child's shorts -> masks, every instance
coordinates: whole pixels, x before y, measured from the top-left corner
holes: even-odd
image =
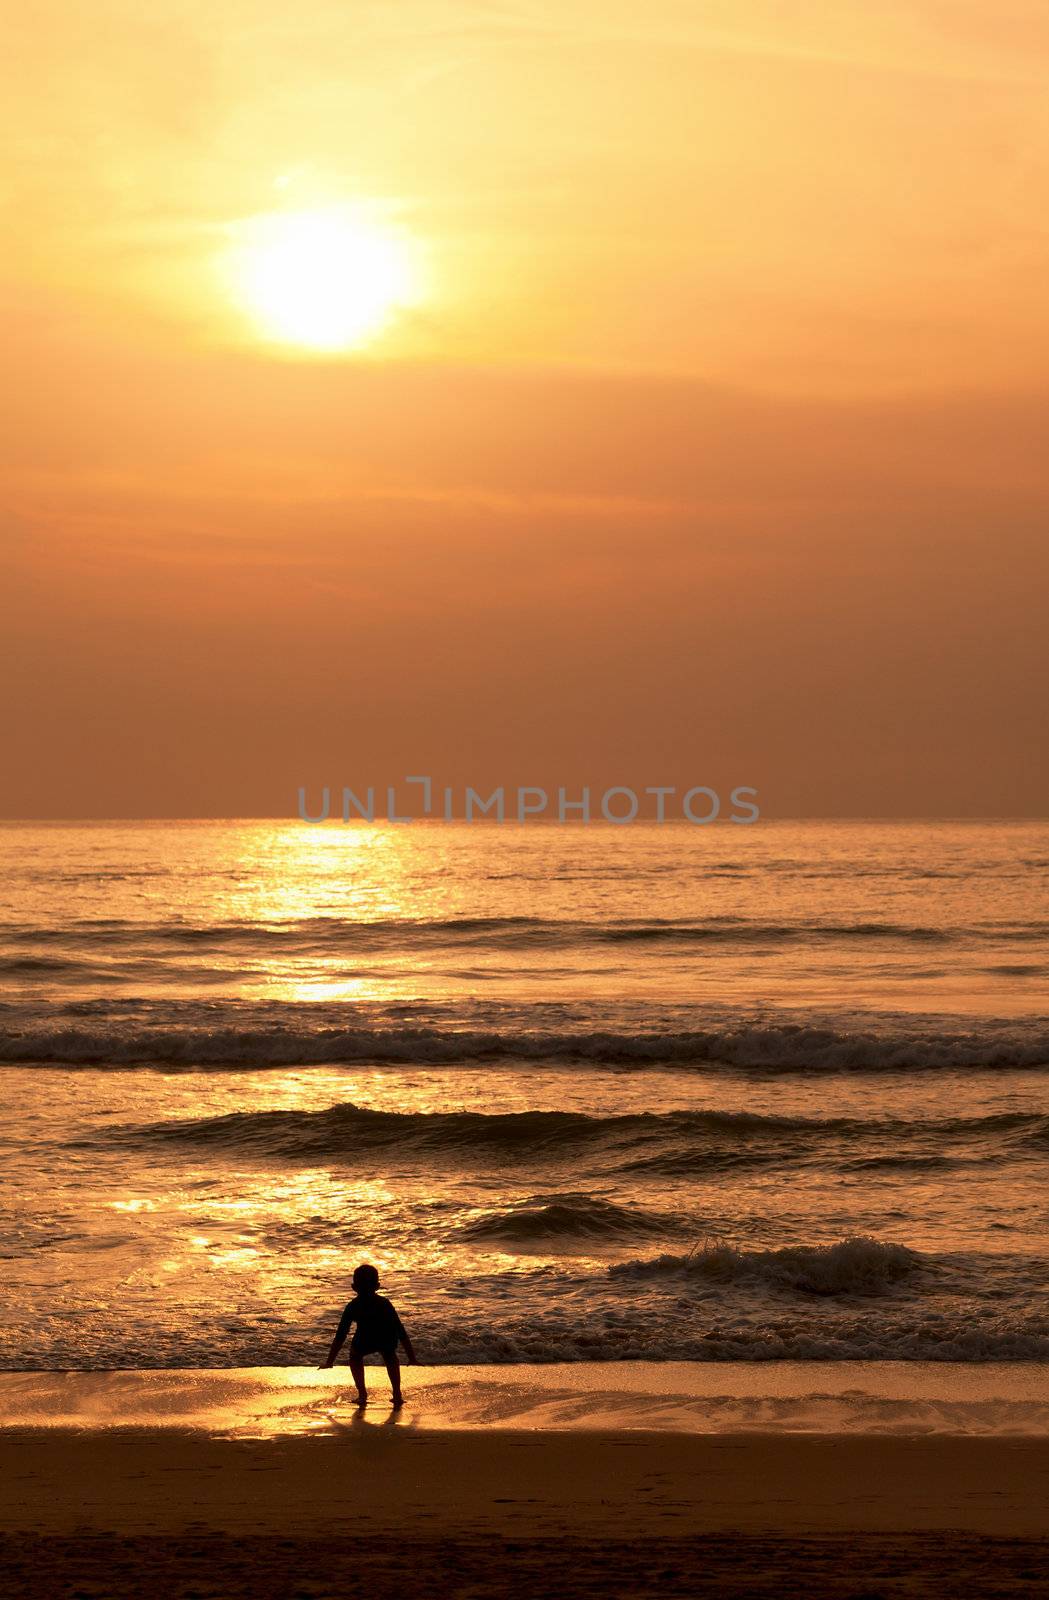
[[[388,1363],[393,1360],[396,1354],[396,1345],[383,1347],[370,1343],[359,1343],[352,1339],[350,1347],[350,1356],[364,1357],[373,1353],[379,1353],[385,1362]]]

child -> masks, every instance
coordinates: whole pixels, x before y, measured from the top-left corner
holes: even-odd
[[[345,1307],[323,1368],[332,1368],[353,1322],[357,1323],[350,1347],[350,1369],[357,1388],[357,1405],[364,1406],[367,1400],[363,1357],[376,1350],[382,1355],[391,1383],[394,1408],[403,1405],[397,1349],[398,1340],[403,1343],[409,1363],[416,1364],[416,1358],[411,1341],[392,1303],[378,1292],[380,1275],[372,1264],[360,1264],[351,1278],[356,1297]]]

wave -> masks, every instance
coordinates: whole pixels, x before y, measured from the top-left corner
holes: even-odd
[[[390,1291],[425,1350],[427,1364],[665,1360],[699,1361],[907,1361],[972,1362],[1049,1360],[1049,1320],[1045,1308],[1045,1262],[1036,1256],[983,1253],[930,1254],[897,1242],[856,1235],[830,1242],[751,1250],[717,1243],[697,1251],[581,1268],[551,1261],[506,1271],[476,1270],[456,1283],[450,1300],[444,1250],[439,1251],[434,1270],[423,1268],[393,1283]],[[141,1315],[78,1314],[75,1332],[80,1362],[91,1367],[296,1365],[310,1348],[326,1348],[333,1318],[333,1305],[324,1294],[310,1306],[298,1295],[280,1312],[264,1298],[248,1297],[232,1316],[228,1302],[193,1299],[189,1318],[167,1302]],[[65,1353],[70,1325],[43,1330],[30,1314],[18,1367],[53,1367]],[[356,1247],[345,1236],[345,1219],[310,1217],[300,1230],[298,1246],[335,1246],[347,1261],[357,1259]],[[534,1206],[576,1203],[578,1195],[549,1193],[533,1196]]]
[[[934,1325],[905,1319],[878,1321],[870,1313],[880,1302],[856,1297],[864,1315],[805,1323],[763,1320],[761,1327],[735,1325],[702,1331],[663,1326],[655,1315],[634,1329],[579,1323],[552,1329],[545,1318],[502,1325],[490,1315],[471,1321],[461,1316],[430,1319],[426,1331],[427,1366],[598,1363],[673,1360],[702,1363],[825,1362],[1049,1363],[1049,1334],[1044,1323],[1021,1316],[1003,1326],[981,1326],[965,1315],[946,1316]],[[146,1326],[115,1327],[91,1341],[85,1364],[95,1371],[138,1369],[215,1369],[301,1366],[304,1350],[323,1347],[331,1333],[330,1325],[281,1328],[243,1320],[235,1324],[227,1317],[222,1327],[180,1327],[175,1334],[158,1328],[155,1318]],[[37,1336],[18,1356],[17,1365],[0,1361],[0,1370],[52,1372],[69,1360],[69,1328],[64,1327],[61,1346],[41,1352]],[[830,1310],[829,1302],[820,1302],[821,1314]],[[588,1392],[581,1403],[594,1404]]]
[[[470,1111],[422,1113],[383,1112],[345,1102],[320,1111],[279,1110],[236,1112],[218,1117],[176,1120],[106,1131],[101,1138],[140,1143],[193,1143],[283,1157],[354,1158],[365,1152],[448,1153],[463,1158],[471,1152],[547,1155],[648,1132],[667,1120],[657,1114],[605,1117],[562,1111],[527,1111],[491,1114]]]
[[[914,1276],[923,1263],[919,1254],[905,1245],[882,1242],[870,1237],[853,1237],[832,1245],[794,1246],[764,1251],[746,1251],[724,1244],[715,1244],[685,1255],[662,1255],[656,1258],[616,1264],[608,1269],[610,1276],[634,1280],[670,1277],[701,1279],[717,1283],[748,1283],[813,1295],[877,1295]]]
[[[1012,1149],[1020,1151],[1049,1139],[1049,1116],[1023,1112],[919,1122],[892,1119],[804,1118],[709,1110],[600,1115],[566,1111],[475,1112],[387,1112],[342,1102],[321,1110],[267,1110],[110,1128],[96,1137],[136,1144],[186,1144],[285,1159],[356,1160],[366,1153],[465,1159],[491,1156],[555,1160],[592,1153],[622,1172],[674,1175],[813,1160],[851,1170],[856,1163],[855,1147],[863,1146],[862,1160],[873,1160],[869,1145],[884,1143],[886,1161],[918,1164],[923,1155],[938,1165],[944,1158],[942,1146],[951,1141],[967,1159],[999,1160]],[[933,1150],[912,1156],[900,1147],[908,1140],[929,1144]]]
[[[0,955],[0,975],[26,973],[61,973],[79,968],[81,963],[60,958],[41,955],[24,955],[18,956]]]
[[[522,1247],[531,1244],[550,1245],[562,1240],[610,1241],[632,1236],[656,1235],[681,1231],[680,1219],[618,1205],[608,1200],[583,1193],[567,1193],[533,1197],[505,1211],[494,1212],[474,1219],[459,1229],[459,1236],[477,1242],[493,1241]]]
[[[237,1027],[225,1018],[217,1026],[155,1026],[115,1019],[87,1027],[50,1022],[0,1029],[0,1061],[78,1066],[246,1069],[331,1064],[467,1065],[477,1063],[574,1063],[633,1068],[662,1067],[796,1073],[877,1072],[947,1069],[1044,1069],[1049,1066],[1049,1028],[1038,1026],[1001,1031],[844,1030],[801,1023],[755,1024],[702,1029],[542,1031],[526,1029],[478,1030],[424,1026],[355,1027],[315,1025],[291,1017],[287,1025]]]
[[[513,915],[485,917],[343,919],[330,916],[262,922],[252,920],[205,923],[169,921],[151,923],[119,919],[73,919],[56,926],[41,924],[6,924],[2,931],[4,945],[117,946],[135,951],[152,946],[174,952],[180,947],[249,950],[289,949],[337,951],[483,944],[492,948],[565,947],[639,943],[683,943],[766,944],[838,941],[935,944],[1040,941],[1049,938],[1049,923],[994,920],[964,925],[811,918],[772,920],[729,916],[702,918],[621,918],[594,920]]]
[[[971,1317],[946,1315],[934,1325],[908,1318],[877,1320],[870,1311],[879,1304],[877,1297],[857,1295],[852,1303],[862,1307],[862,1316],[827,1319],[828,1303],[821,1303],[819,1321],[762,1319],[761,1326],[729,1325],[703,1331],[663,1326],[654,1315],[647,1326],[629,1330],[614,1328],[582,1333],[579,1329],[517,1326],[510,1329],[483,1327],[434,1327],[427,1343],[428,1356],[436,1363],[476,1364],[597,1362],[644,1360],[665,1361],[670,1350],[674,1359],[707,1363],[740,1362],[890,1361],[952,1363],[1049,1362],[1049,1334],[1044,1321],[1020,1317],[1002,1327],[975,1325]],[[298,1360],[301,1346],[281,1343],[265,1354],[264,1338],[244,1341],[244,1364],[286,1364]],[[178,1360],[188,1366],[209,1364],[203,1359],[185,1358],[180,1350]],[[137,1347],[123,1364],[140,1366]],[[881,1304],[896,1304],[890,1297],[883,1297]]]

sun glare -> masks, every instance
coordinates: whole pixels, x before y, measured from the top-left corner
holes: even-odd
[[[322,352],[335,352],[363,346],[386,329],[398,312],[418,302],[422,291],[412,241],[397,230],[349,206],[338,206],[313,211],[278,213],[255,218],[239,226],[233,263],[234,293],[265,338]]]

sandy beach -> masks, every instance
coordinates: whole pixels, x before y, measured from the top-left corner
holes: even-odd
[[[595,1427],[536,1422],[536,1409],[565,1406],[566,1372],[536,1370],[474,1377],[475,1388],[503,1393],[502,1416],[450,1428],[443,1409],[463,1373],[423,1372],[404,1413],[393,1413],[381,1389],[363,1417],[347,1407],[343,1375],[328,1381],[328,1408],[312,1410],[317,1376],[294,1371],[271,1415],[285,1425],[259,1427],[258,1391],[281,1395],[276,1378],[247,1374],[6,1374],[2,1383],[0,1523],[7,1593],[47,1595],[514,1595],[527,1593],[709,1595],[1027,1595],[1047,1593],[1049,1438],[1043,1433],[711,1431],[665,1425],[675,1385],[643,1371],[627,1389],[636,1417],[611,1427],[595,1402]],[[225,1383],[226,1409],[201,1407],[208,1379]],[[237,1393],[252,1436],[236,1434]],[[604,1394],[615,1393],[615,1376],[604,1375]],[[1018,1389],[1039,1375],[1013,1376]],[[152,1420],[142,1397],[153,1391]]]

